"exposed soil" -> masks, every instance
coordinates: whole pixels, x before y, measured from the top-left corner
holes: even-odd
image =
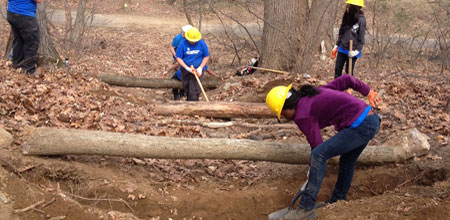
[[[268,140],[304,143],[305,139],[298,130],[289,130],[280,135],[272,129],[228,128],[213,129],[196,126],[158,125],[158,121],[169,117],[154,116],[152,102],[172,99],[171,91],[112,87],[99,81],[96,77],[100,72],[139,77],[161,77],[162,71],[172,62],[167,47],[185,17],[178,10],[180,6],[170,8],[158,1],[141,2],[135,11],[126,11],[115,1],[107,0],[102,13],[114,13],[117,18],[136,19],[134,12],[140,16],[149,16],[146,12],[153,12],[151,17],[166,21],[154,25],[163,29],[131,25],[95,27],[89,33],[82,56],[67,69],[43,68],[44,76],[37,78],[27,77],[12,69],[7,60],[0,60],[0,124],[15,137],[13,146],[0,149],[0,199],[0,219],[64,219],[127,219],[198,219],[267,219],[267,214],[286,207],[306,178],[307,166],[263,162],[216,160],[160,160],[145,158],[126,158],[102,156],[76,156],[34,157],[21,155],[21,136],[25,126],[41,126],[99,130],[176,137],[197,137],[248,138],[253,135],[269,136]],[[440,73],[438,64],[424,58],[414,61],[395,62],[400,71],[393,71],[389,61],[376,71],[372,68],[369,55],[357,63],[357,76],[375,88],[386,90],[385,103],[379,112],[384,118],[380,132],[370,144],[379,144],[411,127],[415,127],[430,137],[431,150],[429,154],[403,163],[374,166],[357,166],[348,200],[318,210],[319,219],[450,219],[450,180],[449,113],[444,111],[450,97],[449,72]],[[330,59],[323,61],[317,60],[310,74],[314,78],[308,79],[300,74],[292,79],[278,75],[258,73],[252,76],[234,77],[235,64],[231,65],[234,55],[231,49],[223,45],[223,41],[211,35],[205,35],[213,57],[210,67],[226,79],[224,86],[207,93],[212,100],[236,100],[260,102],[267,90],[273,86],[293,81],[295,86],[308,82],[317,85],[324,84],[333,78],[334,61]],[[338,173],[336,165],[329,165],[318,199],[322,202],[330,197]],[[271,124],[277,121],[270,119],[236,119],[244,122]],[[13,212],[43,200],[44,204],[33,210],[17,213]],[[0,33],[8,33],[8,24],[3,18],[0,22]],[[335,133],[331,127],[323,130],[324,140]],[[254,55],[248,47],[241,52],[246,60]],[[200,117],[172,116],[176,118],[198,120],[213,120]],[[61,36],[62,26],[56,24],[55,36]],[[0,38],[0,51],[4,51],[6,39]],[[176,23],[166,22],[167,15]]]

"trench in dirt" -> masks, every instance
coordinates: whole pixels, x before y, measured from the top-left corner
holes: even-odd
[[[150,162],[139,166],[125,159],[115,158],[83,157],[74,162],[69,158],[39,158],[31,165],[16,161],[16,167],[35,166],[21,174],[31,186],[20,182],[18,176],[12,175],[8,178],[3,178],[1,182],[6,185],[6,193],[19,196],[15,198],[15,204],[28,204],[43,197],[49,200],[61,191],[71,199],[65,201],[60,197],[56,197],[56,202],[42,210],[53,215],[68,215],[72,219],[96,219],[111,212],[130,213],[141,219],[150,219],[159,217],[181,219],[266,219],[268,214],[288,205],[291,199],[305,180],[306,166],[298,166],[259,162],[255,163],[255,169],[247,172],[259,173],[255,178],[228,176],[232,172],[242,172],[234,162],[224,162],[225,174],[221,178],[204,171],[199,163],[183,167],[177,170],[163,170]],[[375,167],[357,167],[353,183],[347,200],[363,199],[380,196],[385,193],[412,186],[431,186],[438,182],[447,180],[450,175],[449,169],[424,167],[414,164],[390,165]],[[338,171],[335,165],[327,167],[327,174],[318,197],[318,201],[323,201],[329,198],[333,189]],[[20,214],[23,219],[39,219],[43,214],[36,211]],[[450,194],[439,196],[449,199]]]

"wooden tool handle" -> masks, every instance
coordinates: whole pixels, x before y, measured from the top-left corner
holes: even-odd
[[[197,81],[204,96],[207,102],[209,102],[209,100],[203,87],[198,75],[199,75],[198,71],[191,65],[191,70],[192,70]]]

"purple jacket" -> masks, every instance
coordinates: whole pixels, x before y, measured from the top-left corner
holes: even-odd
[[[326,85],[317,88],[320,92],[319,94],[312,97],[304,97],[300,99],[297,105],[297,109],[294,117],[294,121],[302,132],[304,133],[312,149],[320,145],[323,141],[320,133],[320,129],[334,124],[335,130],[339,131],[348,127],[360,116],[368,105],[363,101],[350,95],[343,91],[350,88],[359,92],[366,97],[370,91],[370,87],[355,77],[345,74]]]

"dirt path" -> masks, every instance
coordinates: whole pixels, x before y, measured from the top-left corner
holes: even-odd
[[[183,16],[173,16],[165,14],[148,16],[125,14],[95,14],[92,24],[97,27],[107,27],[122,28],[126,27],[128,28],[132,27],[136,28],[158,28],[170,31],[177,30],[182,26],[186,24],[186,18]],[[223,32],[223,25],[217,20],[207,19],[202,24],[202,31],[204,31],[216,34]],[[63,10],[56,10],[49,15],[53,23],[64,24],[65,20],[65,15]],[[262,27],[260,27],[255,23],[243,23],[251,34],[257,35],[261,34]],[[243,27],[237,24],[233,24],[230,28],[232,28],[234,33],[241,35],[247,34]],[[76,12],[72,12],[73,21],[75,20]]]

